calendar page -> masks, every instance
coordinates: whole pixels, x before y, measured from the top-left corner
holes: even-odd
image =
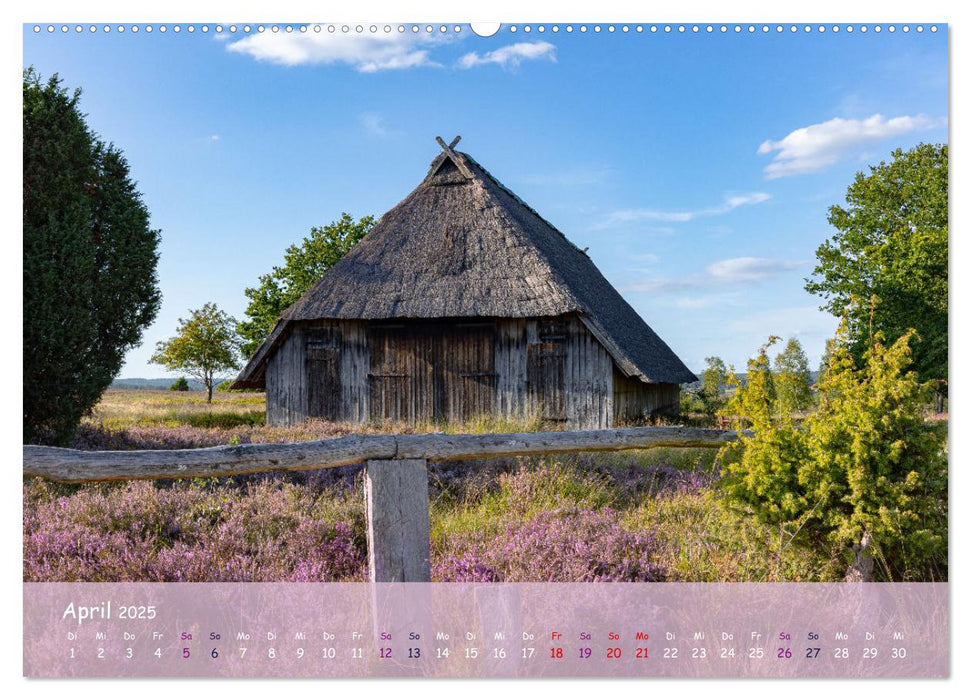
[[[282,22],[268,5],[264,22],[27,21],[23,26],[23,675],[28,678],[949,678],[948,26],[946,22]]]

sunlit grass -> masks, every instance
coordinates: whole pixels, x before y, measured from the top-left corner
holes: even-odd
[[[141,427],[176,427],[184,425],[207,428],[227,428],[242,425],[262,425],[265,421],[265,395],[260,393],[241,393],[215,392],[211,404],[206,402],[206,391],[193,391],[179,392],[159,390],[142,390],[108,389],[86,419],[89,424],[100,425],[113,430]]]
[[[751,516],[732,509],[715,489],[693,493],[675,493],[663,498],[644,499],[625,513],[624,524],[632,529],[651,529],[659,539],[660,562],[673,573],[678,580],[691,581],[763,582],[840,580],[839,561],[828,555],[788,541],[777,530],[761,524]]]

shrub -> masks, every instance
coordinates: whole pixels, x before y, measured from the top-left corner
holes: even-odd
[[[187,379],[184,377],[179,377],[169,388],[170,391],[189,391],[189,385]]]
[[[683,387],[680,396],[680,414],[685,415],[705,412],[705,406],[700,397],[699,393],[694,390]]]
[[[943,432],[924,422],[923,413],[929,390],[910,369],[912,331],[887,347],[879,333],[858,367],[841,330],[837,342],[833,344],[826,374],[819,382],[820,406],[799,430],[788,415],[774,415],[766,377],[769,372],[765,346],[749,365],[748,381],[734,396],[729,408],[748,422],[755,433],[722,450],[718,456],[723,465],[723,489],[730,498],[748,507],[763,521],[779,525],[790,541],[798,536],[834,546],[855,566],[862,556],[872,555],[882,566],[882,574],[891,580],[946,576],[947,526],[947,458]]]
[[[57,487],[38,478],[24,483],[24,581],[190,581],[194,582],[243,581],[362,581],[366,575],[363,504],[338,492],[299,486],[268,476],[244,481],[239,485],[214,479],[171,483],[133,482],[115,485],[87,485],[69,497],[55,495]]]

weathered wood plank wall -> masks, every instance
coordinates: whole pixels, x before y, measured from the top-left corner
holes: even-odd
[[[678,385],[647,385],[618,372],[610,355],[576,316],[545,319],[510,319],[439,322],[386,322],[346,321],[299,325],[271,358],[267,367],[267,422],[274,425],[295,425],[313,416],[356,422],[387,419],[411,423],[426,421],[462,422],[481,416],[531,419],[537,417],[575,429],[605,428],[652,413],[678,409]],[[312,384],[323,373],[331,374],[339,367],[340,385],[329,395],[326,387]],[[333,338],[336,346],[329,350],[326,338]]]
[[[512,417],[529,415],[529,401],[527,387],[527,356],[525,349],[527,334],[527,321],[523,319],[510,319],[497,322],[495,353],[496,386],[495,415]]]
[[[303,329],[295,328],[287,339],[270,358],[267,364],[266,379],[267,423],[273,425],[294,425],[303,422],[308,416],[306,341]]]
[[[614,424],[640,420],[646,416],[655,413],[673,415],[679,413],[680,393],[680,385],[667,383],[647,384],[637,379],[625,377],[620,371],[615,368],[613,377],[614,387]]]
[[[613,363],[607,352],[589,332],[578,318],[559,319],[504,320],[498,323],[496,350],[497,386],[496,416],[539,416],[571,428],[609,428],[613,421]]]
[[[369,419],[368,388],[367,376],[370,369],[370,355],[367,342],[367,323],[362,321],[344,321],[339,324],[342,336],[342,342],[340,350],[340,371],[343,414],[342,419],[347,421],[363,423]]]

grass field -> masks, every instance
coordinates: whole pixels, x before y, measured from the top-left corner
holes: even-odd
[[[786,543],[780,534],[730,506],[719,494],[713,449],[659,449],[551,457],[451,462],[430,465],[431,530],[433,579],[445,581],[839,581],[846,566],[839,553],[811,550],[798,543]],[[190,581],[363,580],[367,571],[362,469],[358,466],[291,474],[269,474],[250,477],[61,486],[41,479],[24,479],[24,578],[33,581]],[[313,421],[296,429],[263,426],[263,397],[259,394],[217,394],[211,407],[199,392],[110,390],[82,426],[75,446],[84,449],[150,449],[313,439],[362,431],[360,426]],[[531,426],[481,424],[466,429],[517,429]],[[369,426],[366,431],[402,430],[403,426]]]
[[[102,425],[110,429],[120,429],[138,427],[178,427],[183,425],[208,428],[229,428],[264,424],[265,406],[265,394],[259,393],[214,392],[212,404],[206,403],[206,391],[188,391],[184,392],[149,390],[108,389],[87,420],[87,424]]]

